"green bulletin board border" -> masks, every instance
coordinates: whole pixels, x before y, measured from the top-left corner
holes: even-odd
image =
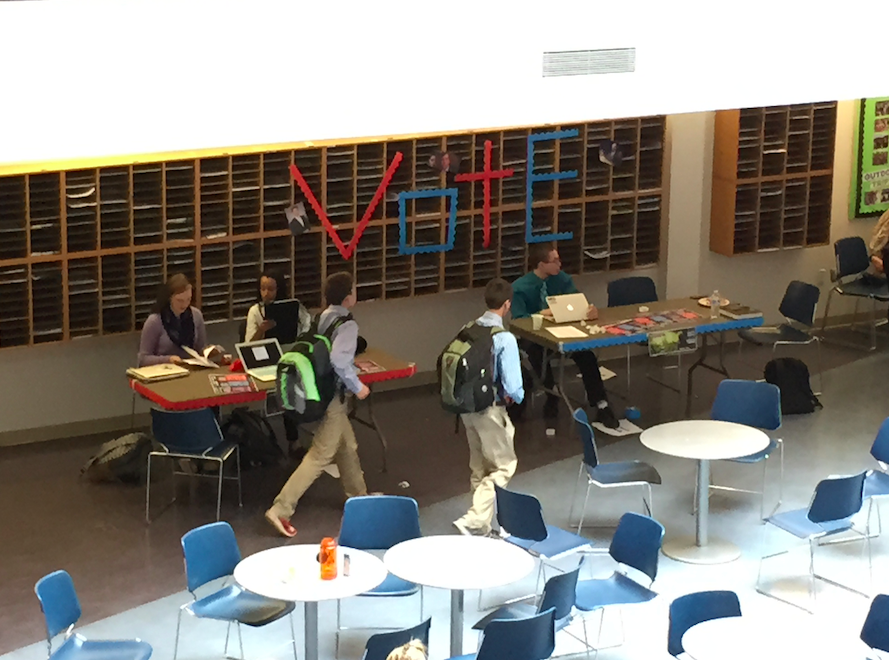
[[[889,159],[889,97],[860,99],[857,104],[857,120],[855,124],[853,164],[853,183],[850,196],[850,218],[870,218],[879,216],[889,208],[889,162],[874,165],[874,157]],[[876,191],[881,189],[877,203],[864,204],[864,199],[867,189],[872,187]],[[875,149],[875,138],[885,138],[886,146]],[[884,176],[872,181],[865,180],[881,171]],[[879,117],[875,114],[879,104],[882,111]],[[883,122],[878,133],[876,130],[878,122]],[[876,185],[884,186],[877,190]]]

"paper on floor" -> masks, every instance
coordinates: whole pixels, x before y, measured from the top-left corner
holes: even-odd
[[[613,429],[606,427],[598,422],[593,422],[592,426],[599,431],[612,436],[626,436],[641,433],[643,429],[634,424],[626,419],[621,419],[619,422],[619,426],[617,429]]]

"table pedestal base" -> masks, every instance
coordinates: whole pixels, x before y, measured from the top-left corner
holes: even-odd
[[[455,589],[451,591],[450,635],[450,656],[454,657],[462,655],[463,640],[464,591]]]
[[[304,607],[305,645],[305,654],[304,656],[306,660],[318,660],[318,603],[315,601],[305,601]]]
[[[668,540],[663,543],[662,550],[664,555],[672,559],[686,563],[708,565],[727,563],[737,560],[741,554],[740,549],[732,543],[718,538],[710,537],[706,546],[697,546],[695,538],[690,535]]]

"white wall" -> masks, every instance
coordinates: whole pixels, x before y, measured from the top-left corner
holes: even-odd
[[[646,0],[617,3],[565,0],[528,4],[499,0],[333,2],[177,0],[45,0],[38,2],[0,2],[0,77],[4,101],[0,106],[0,164],[247,145],[523,125],[885,95],[889,84],[866,63],[882,61],[882,41],[862,36],[861,14],[848,4],[753,0],[741,3]],[[633,74],[542,79],[541,62],[543,51],[635,46],[637,69]]]

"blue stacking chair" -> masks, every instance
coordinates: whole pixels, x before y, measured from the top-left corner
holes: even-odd
[[[338,541],[341,546],[369,551],[384,551],[404,541],[421,537],[417,502],[412,498],[400,496],[352,497],[346,501]],[[384,581],[377,587],[360,595],[368,597],[406,597],[420,592],[420,620],[423,621],[423,588],[389,573]],[[341,601],[337,600],[336,653],[338,657],[340,631],[350,629],[341,625]],[[362,625],[361,629],[380,629]]]
[[[855,328],[858,315],[858,302],[862,299],[870,300],[870,342],[869,351],[876,349],[876,328],[877,324],[876,309],[878,301],[883,302],[889,300],[889,289],[886,279],[867,275],[870,264],[870,258],[866,244],[861,237],[854,236],[837,240],[834,245],[836,268],[832,273],[832,278],[835,284],[829,291],[821,330],[823,336],[829,313],[831,299],[835,292],[842,296],[851,296],[855,298],[852,328]],[[841,343],[860,348],[860,346],[852,343],[832,340],[836,343]]]
[[[588,648],[600,648],[598,644],[604,621],[605,607],[613,605],[625,605],[648,602],[658,595],[650,588],[657,576],[658,560],[664,534],[664,527],[654,519],[631,512],[622,516],[611,542],[608,552],[619,568],[606,578],[581,581],[577,584],[575,606],[583,612],[602,610],[596,644],[591,647],[587,636],[586,619],[584,619],[584,640]],[[623,566],[632,568],[649,578],[649,586],[643,586],[628,576]],[[621,628],[623,623],[621,613]]]
[[[428,619],[417,626],[407,629],[375,634],[368,639],[362,660],[385,660],[392,651],[412,641],[417,640],[423,643],[428,649],[429,641],[429,632],[432,619]]]
[[[555,610],[551,609],[527,618],[519,619],[491,621],[485,629],[481,645],[477,653],[453,657],[449,660],[544,660],[552,655],[555,647]]]
[[[561,630],[571,623],[575,604],[576,590],[579,572],[583,561],[582,559],[577,568],[571,571],[553,576],[547,580],[539,603],[536,607],[528,603],[514,603],[499,608],[479,621],[473,626],[474,630],[484,631],[491,621],[523,619],[537,615],[553,609],[555,633]]]
[[[643,276],[629,276],[609,282],[607,286],[607,304],[609,308],[614,307],[645,304],[659,301],[655,283],[651,278]],[[626,348],[627,372],[627,388],[629,392],[631,380],[631,345],[627,343]]]
[[[668,653],[676,657],[685,652],[682,643],[682,638],[685,632],[697,624],[716,619],[731,617],[738,617],[742,616],[739,599],[733,591],[705,591],[688,594],[677,598],[669,606],[668,647]]]
[[[537,582],[538,590],[541,577],[545,577],[544,565],[575,553],[591,549],[590,540],[573,533],[545,523],[540,502],[534,496],[508,490],[495,484],[496,515],[501,534],[506,541],[523,549],[540,560]]]
[[[821,338],[813,333],[818,302],[820,298],[820,289],[811,284],[796,280],[790,282],[779,306],[779,312],[787,320],[783,324],[740,329],[737,334],[743,341],[739,343],[739,354],[744,341],[760,346],[771,346],[773,357],[779,345],[807,345],[815,342],[817,348],[818,370],[820,389],[823,389],[823,368],[821,356]]]
[[[648,496],[647,501],[643,493],[643,506],[649,515],[653,515],[651,484],[661,484],[661,477],[655,468],[649,464],[641,461],[627,461],[604,463],[599,462],[594,433],[585,411],[578,407],[573,414],[575,425],[583,447],[583,453],[568,516],[569,524],[572,519],[579,484],[586,472],[587,489],[577,529],[579,535],[583,526],[591,486],[595,485],[600,488],[613,488],[639,486],[647,489]]]
[[[730,379],[725,379],[719,383],[716,396],[711,409],[710,417],[714,420],[737,423],[769,431],[775,431],[781,427],[782,421],[780,397],[780,390],[776,385],[764,382]],[[769,445],[762,451],[746,456],[728,460],[728,462],[747,464],[763,463],[762,490],[756,491],[712,484],[708,487],[712,490],[719,490],[760,494],[761,498],[760,518],[765,520],[764,502],[765,498],[767,461],[774,451],[778,449],[780,462],[779,497],[772,513],[778,510],[783,498],[784,458],[784,448],[782,439],[770,438]]]
[[[882,469],[869,471],[864,486],[864,499],[868,501],[867,524],[869,531],[872,509],[876,506],[879,534],[882,533],[881,517],[879,507],[878,498],[889,494],[889,475],[886,471],[889,467],[889,417],[881,425],[870,451],[871,455],[877,460]]]
[[[88,640],[72,630],[83,613],[70,575],[65,570],[58,570],[41,578],[35,585],[35,590],[45,621],[47,636],[47,646],[48,658],[55,660],[147,660],[152,654],[152,646],[140,640]],[[64,631],[65,641],[53,652],[52,639]]]
[[[860,639],[871,649],[884,652],[889,652],[889,595],[879,594],[873,599],[860,634]]]
[[[201,598],[197,596],[196,591],[211,581],[231,576],[242,557],[232,527],[226,522],[215,522],[194,529],[185,534],[181,540],[184,558],[187,587],[195,601],[182,605],[178,614],[173,659],[177,658],[182,615],[183,611],[195,617],[228,622],[224,653],[227,654],[231,624],[235,623],[238,635],[241,658],[244,657],[240,624],[261,627],[291,614],[295,608],[294,603],[265,597],[245,590],[237,584],[228,585]],[[298,660],[292,615],[290,624],[294,658]]]
[[[857,532],[850,518],[860,511],[863,503],[863,488],[867,473],[863,472],[856,475],[845,477],[830,478],[823,480],[817,485],[809,507],[785,512],[773,515],[766,519],[766,523],[788,532],[795,537],[808,542],[810,555],[809,570],[812,599],[816,598],[815,589],[815,579],[864,595],[868,595],[853,588],[817,574],[814,569],[814,553],[819,541],[827,537],[850,531]],[[811,612],[811,610],[797,603],[782,598],[762,589],[760,583],[763,561],[776,556],[787,554],[788,550],[764,556],[760,559],[756,588],[758,592]],[[869,573],[871,570],[871,553],[869,536],[866,532],[862,534],[865,540],[868,557]]]
[[[241,474],[238,445],[234,443],[225,441],[213,411],[207,408],[183,412],[175,412],[155,409],[151,409],[152,431],[155,439],[160,445],[160,449],[149,453],[147,461],[146,506],[145,514],[147,523],[151,523],[150,514],[151,468],[152,458],[161,457],[172,459],[173,475],[198,476],[217,479],[216,521],[220,519],[222,484],[224,479],[236,480],[238,488],[238,505],[242,507],[241,490]],[[218,470],[217,474],[191,473],[176,469],[177,460],[191,460],[208,461],[217,464]],[[234,455],[236,463],[236,477],[224,477],[224,462]],[[175,489],[174,495],[168,505],[175,502]]]

